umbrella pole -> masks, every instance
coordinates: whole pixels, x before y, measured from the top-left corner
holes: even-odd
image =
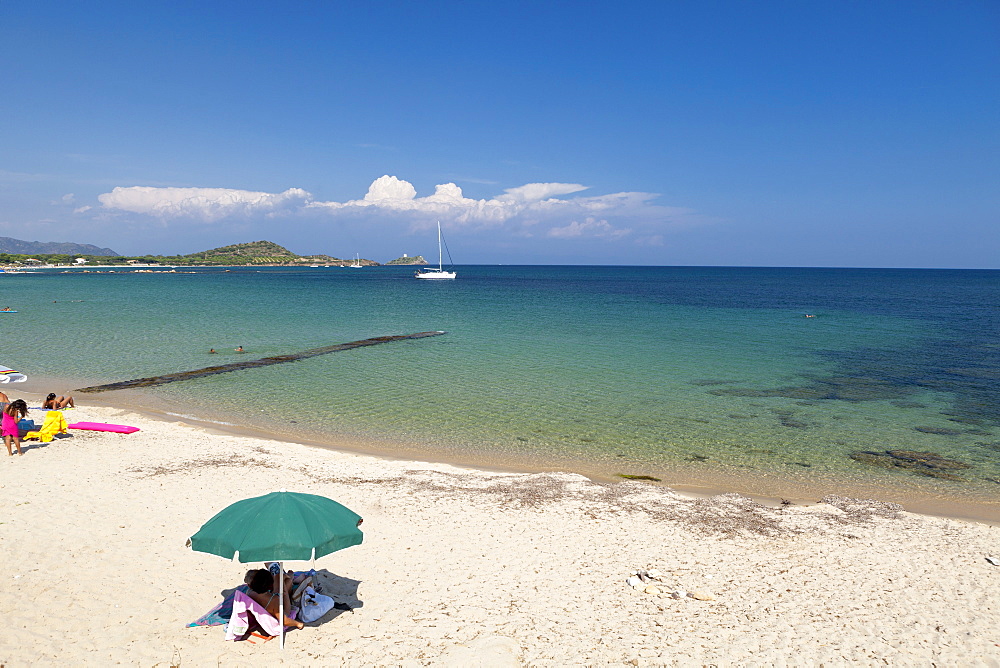
[[[284,593],[283,589],[284,573],[283,564],[279,562],[279,621],[281,630],[280,637],[280,649],[284,650],[285,634],[285,625],[284,621],[285,615],[283,600],[284,602]]]

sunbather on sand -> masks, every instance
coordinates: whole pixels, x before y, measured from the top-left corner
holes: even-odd
[[[49,393],[42,405],[42,409],[54,409],[59,410],[67,407],[74,408],[75,404],[72,396],[59,396],[57,397],[55,393]]]
[[[247,572],[246,580],[249,587],[248,595],[277,619],[279,617],[281,600],[277,591],[279,587],[278,574],[273,575],[265,569]],[[283,595],[285,612],[284,625],[300,629],[304,627],[303,623],[290,618],[288,614],[292,608],[289,592],[291,585],[291,580],[286,573],[286,587]]]

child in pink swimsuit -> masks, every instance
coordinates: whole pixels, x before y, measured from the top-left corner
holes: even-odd
[[[18,421],[27,415],[27,406],[23,399],[17,399],[4,407],[0,419],[0,430],[9,456],[13,455],[11,444],[12,440],[16,447],[19,456],[23,454],[20,445],[20,438],[19,434]]]

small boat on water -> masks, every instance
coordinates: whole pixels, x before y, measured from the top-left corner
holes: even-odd
[[[348,265],[352,268],[363,268],[363,265],[361,265],[359,255],[360,254],[356,253],[356,259],[353,265]]]
[[[457,273],[453,271],[443,271],[442,239],[440,222],[438,221],[437,228],[438,226],[439,265],[438,268],[423,268],[415,273],[414,276],[419,279],[456,279]]]

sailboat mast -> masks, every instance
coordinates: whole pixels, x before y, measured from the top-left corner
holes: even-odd
[[[440,223],[439,220],[437,224],[438,228],[438,233],[439,255],[439,271],[443,271],[443,260],[442,251],[441,232]]]

